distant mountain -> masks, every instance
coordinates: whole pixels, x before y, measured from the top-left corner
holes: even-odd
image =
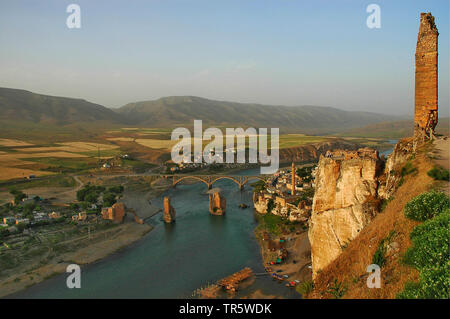
[[[104,121],[105,122],[118,123],[123,121],[123,117],[112,110],[100,105],[88,102],[82,99],[50,96],[33,93],[25,90],[5,88],[0,88],[0,120],[42,123],[48,123],[62,125],[84,122]]]
[[[278,127],[284,132],[299,132],[311,134],[327,134],[346,131],[372,124],[402,119],[391,116],[367,112],[351,112],[329,107],[309,106],[299,106],[295,107],[241,103],[211,100],[203,98],[190,96],[183,96],[167,97],[156,100],[131,103],[115,110],[80,99],[42,95],[23,90],[6,88],[0,88],[0,122],[10,124],[15,122],[58,125],[63,126],[75,124],[108,126],[113,124],[152,127],[171,127],[180,126],[191,127],[195,119],[202,119],[205,126],[230,127],[244,127],[267,128]]]
[[[157,100],[131,103],[120,108],[116,111],[138,125],[162,127],[177,125],[181,126],[192,125],[194,119],[201,119],[207,125],[238,127],[236,126],[253,127],[278,127],[288,131],[295,131],[314,134],[332,133],[382,122],[390,121],[402,118],[367,112],[346,111],[330,107],[306,106],[300,106],[296,107],[240,103],[210,100],[204,98],[189,96],[164,97]]]

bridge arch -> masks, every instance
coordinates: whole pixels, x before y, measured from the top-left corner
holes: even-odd
[[[213,184],[218,181],[223,179],[227,179],[232,181],[238,185],[239,189],[243,189],[244,185],[248,183],[250,180],[257,179],[264,181],[266,180],[266,176],[240,176],[218,175],[207,175],[203,176],[195,175],[186,175],[184,176],[172,176],[172,185],[175,187],[177,184],[186,179],[194,179],[202,182],[206,184],[209,190],[211,189]]]
[[[211,188],[212,184],[209,179],[205,179],[201,177],[192,175],[188,175],[190,176],[183,176],[177,179],[176,180],[175,176],[173,177],[172,186],[174,187],[180,182],[186,179],[194,179],[202,182],[206,184],[209,190]]]

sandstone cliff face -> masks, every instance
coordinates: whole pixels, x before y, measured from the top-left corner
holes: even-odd
[[[341,253],[343,248],[371,221],[378,211],[379,204],[378,197],[379,176],[382,172],[382,162],[379,158],[377,151],[368,149],[361,149],[357,151],[347,152],[337,151],[320,157],[315,183],[316,187],[313,203],[313,210],[310,220],[309,238],[311,246],[313,277],[322,269],[334,260]]]
[[[406,138],[399,141],[395,146],[392,153],[389,156],[386,162],[384,171],[384,175],[381,179],[381,184],[378,193],[379,197],[385,199],[389,199],[397,189],[399,180],[400,180],[401,176],[400,174],[401,168],[407,161],[413,153],[413,138]]]

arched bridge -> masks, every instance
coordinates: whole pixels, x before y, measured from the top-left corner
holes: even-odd
[[[172,178],[172,186],[175,187],[179,183],[184,180],[188,179],[192,179],[200,181],[206,184],[209,190],[211,189],[213,184],[218,181],[223,179],[227,179],[232,181],[236,183],[241,191],[245,184],[252,180],[258,179],[264,181],[268,179],[269,175],[249,176],[225,175],[166,175],[165,178]]]

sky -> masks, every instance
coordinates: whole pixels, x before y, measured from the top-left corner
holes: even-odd
[[[139,0],[129,1],[107,0],[0,0],[0,87],[20,88],[43,94],[81,98],[110,107],[118,107],[131,102],[157,99],[164,96],[191,95],[220,100],[280,105],[309,105],[330,106],[343,109],[412,116],[414,103],[414,59],[420,12],[430,12],[435,16],[439,33],[439,104],[441,116],[448,116],[449,100],[449,0],[443,0],[327,0],[306,1],[294,0]],[[81,9],[81,28],[68,28],[66,24],[68,4],[77,3]],[[381,10],[381,28],[367,28],[367,6],[373,3],[379,5]]]

